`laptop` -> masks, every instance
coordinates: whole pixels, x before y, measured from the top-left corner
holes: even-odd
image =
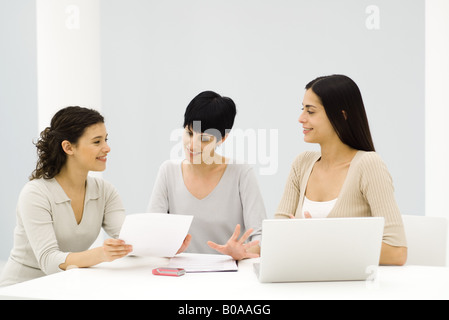
[[[366,218],[338,218],[316,219],[294,219],[286,220],[282,219],[268,220],[263,221],[261,245],[261,252],[260,263],[253,265],[260,282],[291,282],[326,281],[375,280],[380,256],[384,225],[384,218]]]

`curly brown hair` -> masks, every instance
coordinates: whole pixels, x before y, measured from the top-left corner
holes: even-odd
[[[29,179],[32,180],[41,178],[48,179],[52,179],[59,173],[66,162],[67,156],[62,147],[62,142],[66,140],[73,144],[76,144],[87,128],[98,123],[104,123],[104,118],[99,112],[95,110],[77,106],[71,106],[59,110],[52,118],[50,127],[48,127],[41,132],[38,141],[34,143],[37,148],[38,160],[36,166]]]

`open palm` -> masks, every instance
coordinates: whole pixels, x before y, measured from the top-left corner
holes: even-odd
[[[208,245],[213,249],[223,254],[231,256],[234,260],[241,260],[249,258],[256,258],[260,255],[256,253],[247,252],[249,248],[256,246],[260,243],[258,240],[247,243],[244,242],[249,238],[254,229],[247,230],[239,240],[241,230],[241,226],[238,224],[235,229],[234,233],[225,245],[220,245],[215,243],[211,241],[208,241]]]

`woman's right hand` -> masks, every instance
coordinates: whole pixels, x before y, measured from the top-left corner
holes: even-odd
[[[309,219],[313,218],[312,217],[311,214],[307,211],[305,211],[304,214],[304,218]],[[296,217],[291,214],[289,214],[289,218],[292,219],[296,219]]]
[[[131,245],[127,245],[123,240],[117,239],[108,239],[104,241],[103,248],[104,259],[106,262],[110,262],[120,258],[122,258],[131,253],[133,249]]]
[[[67,257],[65,262],[59,265],[59,269],[64,270],[74,268],[84,268],[93,266],[103,262],[110,262],[123,257],[129,254],[132,250],[132,246],[126,244],[123,240],[113,239],[108,239],[104,241],[103,246],[81,252],[69,253]]]

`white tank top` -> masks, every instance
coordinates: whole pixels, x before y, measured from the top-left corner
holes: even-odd
[[[305,197],[303,206],[302,211],[303,218],[305,217],[304,214],[307,210],[309,212],[313,219],[314,218],[327,218],[327,217],[333,208],[338,199],[339,198],[329,201],[322,202],[312,201]]]

